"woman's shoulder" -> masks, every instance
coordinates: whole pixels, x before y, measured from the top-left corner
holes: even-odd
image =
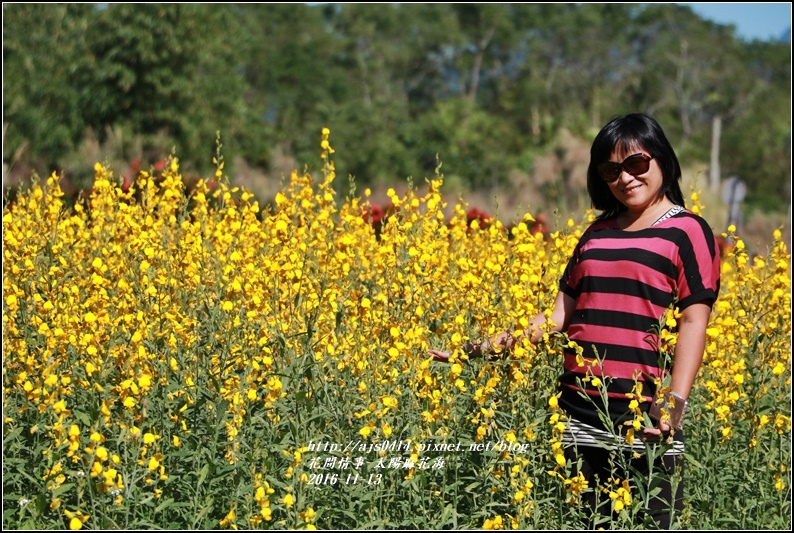
[[[688,241],[688,245],[698,249],[702,247],[713,251],[717,250],[719,246],[717,236],[712,227],[706,219],[698,213],[688,209],[683,209],[662,224],[679,235],[674,239],[678,242]]]
[[[706,233],[713,233],[712,227],[704,217],[698,213],[686,208],[682,208],[674,215],[668,219],[675,225],[681,227],[701,228]]]
[[[618,228],[616,217],[611,217],[607,218],[599,218],[589,224],[585,229],[582,234],[582,236],[591,236],[595,233],[603,230],[614,229]]]

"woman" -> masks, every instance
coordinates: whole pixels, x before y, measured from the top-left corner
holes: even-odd
[[[636,470],[660,483],[661,490],[644,511],[662,528],[669,528],[673,515],[682,509],[683,483],[672,474],[683,470],[683,420],[688,398],[703,357],[708,319],[719,290],[720,259],[716,239],[705,220],[686,209],[680,186],[681,172],[676,154],[658,123],[648,115],[638,113],[617,117],[604,126],[592,144],[586,185],[594,208],[602,212],[582,235],[562,277],[551,317],[551,330],[565,332],[582,353],[566,347],[558,402],[569,418],[564,441],[567,456],[594,488],[587,503],[600,513],[609,515],[610,501],[601,488],[613,477],[641,482],[630,472]],[[475,357],[510,349],[523,334],[535,343],[543,336],[545,316],[539,313],[525,332],[501,334],[480,344],[469,343],[464,349]],[[681,312],[677,322],[678,337],[672,361],[659,352],[658,325],[670,306]],[[674,442],[649,472],[643,441],[659,441],[672,435]],[[651,415],[656,427],[639,428],[639,439],[632,443],[638,410]],[[448,359],[448,352],[429,351],[438,360]],[[602,397],[601,388],[606,386],[606,402]]]

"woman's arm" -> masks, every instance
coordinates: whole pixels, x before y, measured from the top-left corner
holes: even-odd
[[[675,348],[670,391],[676,401],[687,401],[703,359],[706,341],[706,331],[712,307],[705,303],[697,303],[689,306],[682,311],[678,324],[678,337]],[[671,429],[667,421],[660,419],[656,428],[645,429],[645,434],[656,436],[669,433]],[[675,405],[676,410],[683,410],[685,405]]]
[[[499,333],[494,339],[486,339],[480,343],[471,342],[466,345],[467,354],[475,357],[491,355],[512,348],[522,336],[527,336],[533,344],[538,342],[547,330],[543,327],[547,321],[544,313],[539,313],[530,321],[530,325],[518,335],[508,332]],[[554,325],[551,331],[566,331],[575,307],[575,300],[561,291],[558,291],[550,318]],[[429,350],[428,354],[433,355],[436,360],[445,361],[449,359],[450,353],[437,350]]]
[[[575,308],[575,300],[560,290],[556,297],[550,318],[554,325],[551,331],[559,332],[566,331]],[[546,331],[543,327],[546,322],[546,318],[544,313],[538,313],[530,323],[529,327],[522,332],[524,336],[529,336],[530,341],[534,344],[538,342]]]
[[[531,343],[536,344],[547,331],[559,332],[567,330],[572,315],[575,308],[575,300],[560,290],[556,296],[550,319],[554,326],[548,329],[543,328],[547,321],[545,313],[538,313],[530,322],[529,326],[517,335],[510,332],[501,333],[493,340],[487,339],[480,346],[481,351],[486,354],[510,349],[518,343],[522,337],[528,337]]]
[[[684,309],[678,322],[678,336],[675,349],[671,386],[671,391],[687,399],[695,380],[704,355],[706,339],[706,331],[712,307],[704,303],[696,303]]]

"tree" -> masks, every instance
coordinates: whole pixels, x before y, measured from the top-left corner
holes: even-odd
[[[238,24],[236,29],[244,39],[239,52],[243,74],[247,83],[246,103],[250,113],[252,130],[260,134],[258,140],[251,139],[245,154],[252,163],[268,168],[273,151],[278,146],[304,163],[316,158],[318,134],[323,126],[339,126],[331,121],[339,104],[347,100],[351,91],[345,73],[339,66],[339,45],[329,28],[325,11],[334,6],[311,6],[303,4],[239,4],[234,7]]]
[[[78,88],[71,82],[74,76],[75,58],[84,53],[92,6],[84,4],[17,4],[3,4],[3,71],[4,154],[26,154],[25,158],[43,173],[48,173],[57,163],[79,140],[83,132],[83,119],[81,115]]]
[[[187,168],[196,163],[210,164],[216,131],[230,125],[232,136],[241,130],[243,84],[234,61],[234,34],[226,29],[233,21],[225,7],[199,4],[112,4],[97,10],[91,21],[91,30],[87,38],[88,54],[77,61],[75,83],[85,124],[93,129],[101,141],[111,126],[150,139],[157,134],[166,135],[184,156]],[[168,153],[170,146],[152,146],[157,151]]]
[[[725,129],[722,165],[726,175],[739,175],[748,185],[748,194],[746,202],[750,209],[761,209],[765,211],[785,212],[791,206],[791,49],[789,43],[779,42],[755,42],[743,47],[740,59],[750,73],[746,76],[752,84],[752,97],[745,97],[738,109],[731,127]]]

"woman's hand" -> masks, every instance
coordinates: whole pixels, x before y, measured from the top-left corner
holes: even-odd
[[[433,356],[434,360],[444,362],[448,362],[451,354],[449,352],[432,349],[428,350],[428,354]]]
[[[655,428],[644,428],[641,437],[642,440],[647,441],[656,441],[666,439],[670,435],[672,430],[671,426],[661,419]]]
[[[647,428],[643,431],[642,438],[645,440],[656,440],[662,437],[667,437],[675,430],[683,430],[683,421],[687,410],[688,404],[687,399],[681,395],[671,391],[667,391],[659,398],[654,399],[648,414],[652,420],[657,420],[656,427]]]
[[[504,332],[497,335],[495,339],[487,339],[481,342],[468,342],[461,347],[467,355],[474,358],[481,357],[489,357],[493,355],[498,354],[513,347],[516,341],[510,332]],[[432,349],[427,352],[437,361],[448,362],[452,353],[439,350]]]
[[[511,332],[503,332],[499,333],[493,341],[491,350],[492,352],[495,347],[499,352],[511,349],[517,344],[517,340]]]
[[[480,343],[469,341],[461,347],[464,353],[470,357],[481,357],[489,352],[485,351],[491,348],[490,341],[485,341]],[[426,353],[433,356],[434,360],[444,362],[448,362],[451,355],[451,352],[432,349]]]

